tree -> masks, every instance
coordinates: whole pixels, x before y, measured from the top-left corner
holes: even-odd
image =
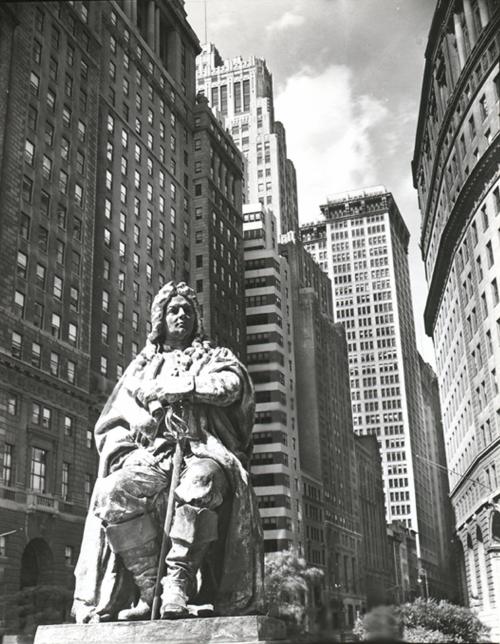
[[[294,550],[266,554],[265,560],[265,600],[268,614],[286,620],[289,634],[302,633],[312,629],[316,621],[317,606],[315,601],[316,589],[320,588],[323,573],[320,569],[308,566],[305,560]]]
[[[72,592],[64,587],[52,585],[41,585],[22,589],[8,598],[4,596],[7,628],[26,634],[34,635],[38,625],[63,623],[71,620],[70,614],[73,596]]]

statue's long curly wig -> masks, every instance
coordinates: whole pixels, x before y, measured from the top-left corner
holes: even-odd
[[[166,338],[165,317],[166,306],[171,299],[177,295],[184,297],[192,305],[195,315],[195,322],[192,335],[189,341],[190,344],[195,341],[204,342],[205,336],[200,306],[195,291],[184,282],[177,283],[170,281],[162,287],[153,300],[151,311],[151,321],[152,329],[148,337],[149,342],[157,346],[158,349],[163,350]]]

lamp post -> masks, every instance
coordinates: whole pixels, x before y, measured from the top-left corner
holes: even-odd
[[[426,601],[428,601],[429,597],[428,580],[427,573],[425,569],[420,567],[419,572],[419,576],[418,580],[421,585],[424,580],[425,596]]]

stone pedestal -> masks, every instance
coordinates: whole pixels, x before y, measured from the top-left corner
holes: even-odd
[[[269,643],[283,644],[286,636],[285,624],[279,620],[263,616],[238,616],[236,617],[220,617],[128,622],[113,622],[93,624],[66,624],[39,626],[33,644],[179,644],[258,644]]]

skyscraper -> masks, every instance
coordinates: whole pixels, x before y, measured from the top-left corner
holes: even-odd
[[[71,586],[85,515],[97,469],[91,429],[106,394],[145,340],[152,296],[165,280],[190,279],[191,226],[193,175],[193,112],[195,104],[195,58],[200,46],[187,21],[181,0],[134,1],[121,2],[0,3],[0,139],[0,235],[2,247],[0,350],[0,524],[7,535],[0,537],[0,581],[7,594],[27,586],[49,583]]]
[[[266,551],[285,550],[293,546],[300,551],[303,546],[303,538],[298,433],[296,413],[295,367],[293,325],[290,314],[291,302],[291,276],[287,260],[278,253],[275,216],[258,203],[253,206],[249,204],[244,207],[245,289],[247,358],[249,371],[255,387],[256,413],[253,437],[254,449],[251,466],[253,484],[258,498],[264,533]]]
[[[97,137],[97,173],[95,232],[94,237],[91,358],[92,387],[104,394],[108,393],[128,362],[140,349],[149,330],[149,313],[154,295],[169,278],[190,282],[192,193],[193,189],[193,112],[195,105],[195,57],[199,50],[199,41],[187,22],[182,1],[159,2],[135,0],[116,4],[109,2],[92,5],[97,25],[102,25],[103,35],[100,56],[100,115]]]
[[[397,520],[416,530],[419,556],[426,566],[435,566],[435,547],[434,500],[430,486],[430,472],[422,413],[422,398],[409,278],[407,253],[409,234],[403,219],[391,194],[381,187],[333,196],[321,209],[324,220],[301,227],[302,238],[307,248],[330,277],[332,282],[335,317],[346,329],[348,347],[354,431],[360,434],[374,434],[378,437],[381,451],[385,493],[387,522]]]
[[[457,574],[454,547],[453,549],[454,516],[449,494],[448,472],[442,426],[441,407],[437,377],[430,365],[419,355],[420,376],[423,402],[422,410],[428,451],[428,460],[435,503],[441,510],[434,514],[434,519],[438,527],[436,531],[437,545],[436,561],[439,569],[448,574],[432,575],[431,584],[429,591],[433,596],[448,597],[460,602],[461,597],[457,584]]]
[[[242,191],[243,161],[240,153],[229,134],[212,112],[205,97],[199,95],[194,116],[194,189],[191,249],[192,285],[196,290],[204,315],[205,332],[217,343],[228,347],[244,360],[246,353],[245,334],[244,277]]]
[[[426,331],[434,340],[452,504],[455,511],[457,534],[467,581],[469,603],[480,608],[480,616],[500,632],[500,511],[500,375],[500,243],[498,228],[500,206],[499,159],[500,97],[499,50],[500,5],[492,0],[463,0],[457,3],[438,2],[429,34],[413,163],[413,175],[422,214],[421,246],[429,289],[425,313]]]
[[[224,61],[213,44],[206,44],[197,60],[197,87],[208,99],[213,110],[220,112],[237,145],[246,159],[247,171],[244,198],[245,203],[261,203],[276,216],[277,235],[298,229],[298,211],[295,170],[293,164],[287,157],[285,129],[281,123],[275,121],[274,112],[272,77],[263,59],[252,57],[245,59],[239,57]]]
[[[359,499],[350,396],[346,338],[342,326],[334,323],[330,280],[314,261],[293,231],[281,238],[280,252],[288,261],[291,284],[291,301],[288,316],[293,328],[295,355],[295,382],[300,464],[303,483],[303,511],[305,531],[304,555],[310,564],[323,568],[325,575],[325,607],[328,627],[353,627],[356,614],[365,608],[364,576],[361,571],[361,537],[359,521]]]

